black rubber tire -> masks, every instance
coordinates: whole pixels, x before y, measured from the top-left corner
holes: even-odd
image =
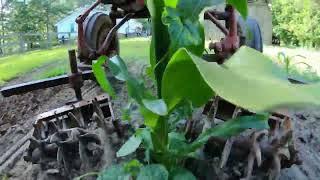
[[[244,38],[245,42],[242,43],[242,44],[257,50],[261,52],[263,52],[263,44],[262,35],[261,31],[260,26],[257,20],[253,18],[249,17],[245,20],[240,16],[238,18],[238,25],[240,28],[240,36]]]
[[[108,33],[111,29],[113,26],[112,20],[111,19],[108,15],[101,12],[97,12],[88,16],[85,22],[84,23],[84,37],[87,44],[91,49],[98,50],[101,46]],[[120,52],[119,41],[117,35],[115,35],[110,46],[107,52],[116,51],[118,55]],[[108,55],[110,54],[105,54]]]

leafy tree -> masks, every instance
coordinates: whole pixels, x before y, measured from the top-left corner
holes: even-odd
[[[5,0],[0,0],[0,36],[4,36],[8,28],[7,17],[8,19],[8,12],[7,12],[10,2],[11,1]],[[4,43],[4,39],[2,39],[1,38],[0,45]]]
[[[273,33],[280,38],[283,44],[288,45],[304,46],[313,47],[319,47],[320,45],[319,36],[320,38],[320,28],[318,25],[320,21],[319,2],[316,0],[272,0],[273,25]]]
[[[94,3],[96,1],[94,0],[78,0],[76,1],[75,2],[76,6],[79,7]]]
[[[32,47],[32,41],[43,39],[48,37],[48,33],[54,31],[54,25],[57,20],[62,17],[68,12],[70,11],[70,7],[64,5],[52,0],[31,0],[26,2],[22,2],[17,0],[13,0],[11,4],[10,12],[10,16],[8,20],[8,24],[10,24],[9,29],[11,32],[20,33],[40,33],[42,36],[27,36],[24,38],[30,42]]]

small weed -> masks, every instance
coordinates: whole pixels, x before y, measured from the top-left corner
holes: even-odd
[[[289,56],[287,55],[283,52],[279,52],[277,58],[281,65],[282,64],[283,65],[287,73],[288,77],[307,83],[316,82],[320,80],[320,78],[316,70],[314,70],[312,66],[305,62],[306,57],[301,55]],[[304,68],[304,69],[297,67],[301,65],[306,66],[306,68]],[[301,59],[301,61],[300,62],[297,58]]]
[[[68,64],[64,64],[53,68],[54,69],[45,69],[48,70],[43,72],[43,73],[36,77],[36,79],[42,79],[54,77],[66,74],[70,71],[68,66],[66,65]]]

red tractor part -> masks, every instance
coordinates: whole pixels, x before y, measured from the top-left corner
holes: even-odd
[[[102,55],[110,56],[113,54],[119,54],[119,44],[116,31],[126,22],[131,18],[145,18],[149,17],[149,13],[145,6],[144,0],[98,0],[81,15],[75,20],[78,25],[78,48],[79,54],[78,58],[85,64],[90,65],[93,60]],[[99,4],[112,4],[111,13],[108,15],[100,12],[91,14],[92,10],[94,10]],[[118,24],[115,19],[122,18]]]

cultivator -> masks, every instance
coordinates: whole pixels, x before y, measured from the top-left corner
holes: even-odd
[[[288,168],[295,164],[299,165],[301,162],[294,144],[292,119],[286,110],[280,110],[277,112],[273,112],[270,116],[268,122],[270,130],[256,131],[249,130],[239,136],[227,140],[223,139],[213,138],[209,140],[205,151],[211,152],[223,147],[220,162],[220,168],[224,168],[228,162],[229,156],[235,157],[240,162],[247,162],[245,177],[247,179],[251,179],[255,162],[261,171],[265,173],[266,169],[270,170],[269,177],[271,179],[278,179],[281,168]],[[226,120],[235,118],[239,116],[244,116],[253,115],[254,113],[236,106],[217,96],[205,106],[203,113],[209,117],[210,124],[215,124],[220,120],[224,121]]]
[[[69,52],[71,74],[43,80],[8,87],[1,90],[2,95],[6,97],[26,93],[34,90],[52,87],[69,83],[75,92],[76,101],[55,110],[43,113],[35,119],[33,136],[30,140],[30,146],[25,157],[26,161],[41,165],[44,179],[51,176],[70,179],[82,173],[98,170],[104,165],[109,164],[113,161],[115,148],[119,143],[124,134],[123,127],[114,115],[109,96],[103,95],[88,101],[83,99],[81,89],[84,80],[95,80],[91,67],[92,61],[103,55],[112,56],[120,53],[117,31],[125,22],[132,18],[150,18],[149,13],[142,0],[98,0],[92,6],[76,19],[78,26],[78,57],[74,49]],[[214,138],[210,139],[207,145],[209,150],[216,147],[224,147],[221,159],[221,168],[225,168],[229,156],[240,153],[243,161],[247,161],[246,176],[248,180],[252,174],[255,160],[260,169],[266,168],[273,170],[270,176],[274,177],[278,176],[281,168],[289,167],[300,162],[297,158],[297,153],[292,142],[293,131],[291,117],[282,111],[273,113],[269,120],[270,130],[250,133],[242,136],[247,138],[234,138],[227,140]],[[214,50],[215,54],[204,55],[205,60],[217,62],[222,65],[241,45],[247,45],[262,52],[261,33],[257,21],[251,18],[245,21],[238,17],[233,7],[228,5],[224,12],[210,10],[205,12],[205,18],[213,23],[227,36],[219,42],[210,44],[209,48]],[[205,106],[203,113],[214,123],[218,120],[224,120],[243,115],[250,115],[254,113],[235,106],[217,96]],[[92,10],[101,4],[112,4],[109,16],[103,13],[92,13]],[[246,34],[249,29],[253,33],[253,37],[249,39]],[[195,133],[190,131],[191,138]],[[225,25],[220,23],[225,20]],[[187,128],[191,131],[194,128]],[[117,19],[121,19],[118,24]]]
[[[27,154],[24,158],[27,161],[41,165],[42,173],[38,178],[46,179],[51,178],[64,178],[71,179],[87,172],[97,171],[106,164],[110,164],[115,151],[114,147],[118,147],[115,142],[120,142],[118,139],[122,134],[118,124],[114,119],[114,117],[109,97],[105,95],[101,95],[90,101],[81,101],[71,105],[67,105],[57,109],[42,114],[36,117],[33,136],[30,140],[30,145],[28,149]]]

